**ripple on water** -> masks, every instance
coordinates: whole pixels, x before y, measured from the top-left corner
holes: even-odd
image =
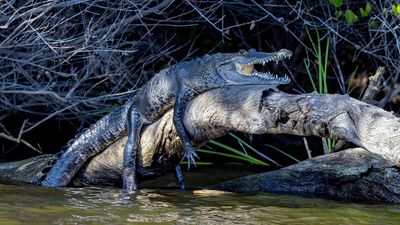
[[[271,194],[246,195],[227,193],[200,192],[165,190],[157,190],[145,189],[133,192],[107,188],[62,188],[58,189],[27,186],[0,185],[0,224],[125,224],[129,223],[166,224],[397,224],[400,219],[400,205],[374,205],[352,204],[312,198],[303,198],[294,196]]]

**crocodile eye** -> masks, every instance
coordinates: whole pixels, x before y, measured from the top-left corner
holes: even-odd
[[[242,49],[240,50],[239,51],[239,55],[243,55],[247,53],[247,51],[243,49]]]

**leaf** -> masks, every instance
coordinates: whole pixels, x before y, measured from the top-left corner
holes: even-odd
[[[368,14],[363,8],[359,8],[360,13],[362,17],[367,17],[368,15]]]
[[[372,9],[371,5],[369,2],[366,4],[365,11],[367,14],[368,15],[369,15]]]
[[[392,14],[395,16],[397,16],[399,13],[397,9],[396,5],[393,4],[392,7]]]
[[[364,8],[359,8],[360,13],[362,17],[366,17],[370,14],[371,10],[372,10],[371,5],[370,3],[367,3],[364,10]]]
[[[374,20],[370,22],[369,26],[371,30],[377,30],[379,28],[379,24]]]
[[[341,5],[342,7],[343,1],[344,0],[329,0],[329,3],[335,7],[335,8],[339,8]]]
[[[400,4],[397,5],[397,10],[396,11],[398,16],[400,13]]]
[[[352,10],[348,9],[347,11],[346,9],[345,16],[345,17],[347,25],[350,25],[357,21],[358,19],[357,15],[355,14],[354,13]]]
[[[337,19],[339,19],[343,14],[343,12],[341,11],[335,11],[336,20]]]

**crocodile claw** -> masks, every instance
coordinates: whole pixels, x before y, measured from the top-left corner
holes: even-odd
[[[192,147],[194,146],[186,146],[184,156],[183,154],[182,160],[184,160],[186,158],[188,162],[188,171],[190,168],[191,163],[193,163],[196,168],[196,158],[199,159],[199,157],[195,151],[196,150]]]

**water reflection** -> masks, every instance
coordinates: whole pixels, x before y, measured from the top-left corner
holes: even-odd
[[[325,200],[273,194],[243,195],[228,193],[223,193],[144,189],[134,192],[130,192],[116,189],[91,187],[92,188],[65,188],[57,189],[37,187],[31,187],[0,185],[0,224],[116,224],[139,223],[182,224],[372,224],[397,224],[400,219],[400,205],[374,205],[348,204]]]

